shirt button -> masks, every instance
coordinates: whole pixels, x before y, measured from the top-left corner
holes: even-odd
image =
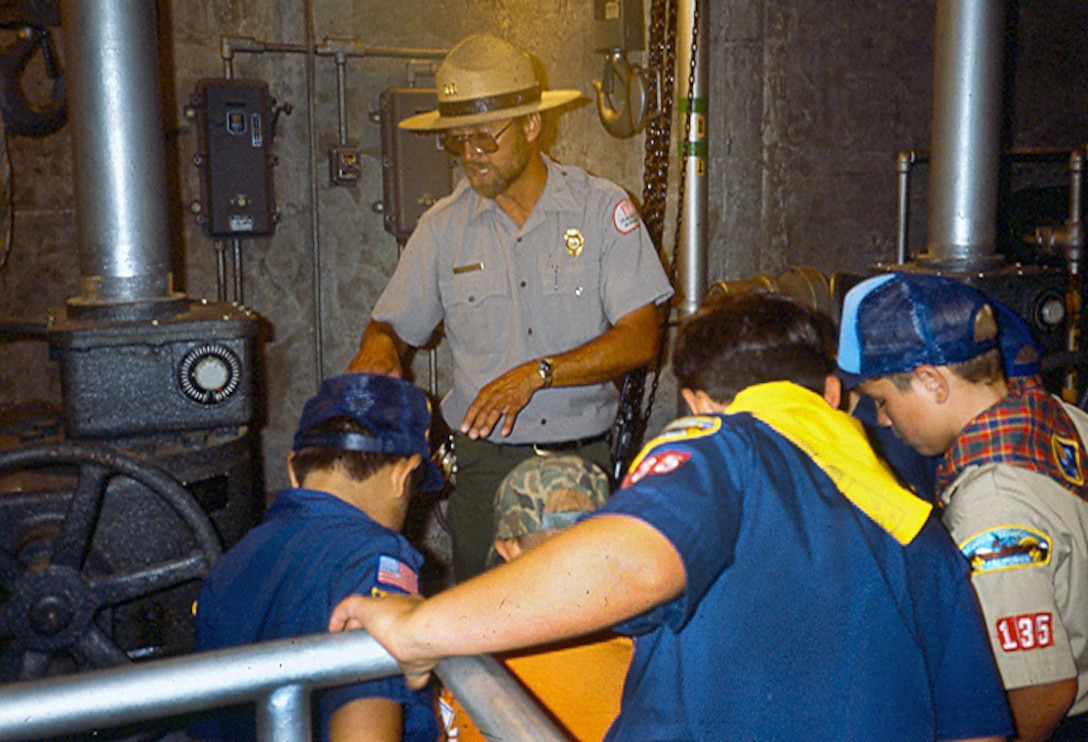
[[[531,328],[529,328],[527,332],[528,335],[532,335],[533,333],[533,329]]]
[[[522,288],[526,287],[527,283],[524,279],[520,283],[520,285]]]
[[[473,296],[469,296],[468,299],[469,302],[473,302],[475,301],[475,297]]]
[[[575,292],[574,292],[576,296],[580,296],[582,295],[584,290],[583,287],[580,286],[575,289]]]

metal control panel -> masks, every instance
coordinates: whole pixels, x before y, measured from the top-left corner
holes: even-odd
[[[209,236],[222,238],[272,235],[276,221],[273,188],[273,168],[276,161],[271,152],[275,103],[263,81],[238,79],[205,79],[199,81],[191,101],[190,111],[198,126],[199,150],[193,160],[200,170],[201,196],[196,212],[198,221]]]
[[[452,171],[450,157],[440,145],[434,132],[419,132],[400,129],[398,123],[410,116],[437,108],[437,99],[435,89],[411,88],[390,88],[380,95],[380,117],[382,140],[383,206],[384,228],[399,240],[406,240],[414,230],[420,217],[436,200],[452,192]]]
[[[110,326],[71,317],[61,308],[50,321],[49,332],[51,358],[59,363],[63,393],[63,425],[68,438],[109,438],[238,427],[255,423],[255,381],[257,318],[251,311],[233,304],[191,301],[187,312],[151,323],[116,323]]]

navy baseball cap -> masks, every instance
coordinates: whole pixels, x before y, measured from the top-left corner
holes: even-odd
[[[976,320],[984,313],[995,314],[990,301],[983,294],[952,278],[932,274],[890,273],[863,280],[846,294],[841,315],[838,355],[838,374],[849,389],[872,377],[910,371],[921,365],[943,366],[967,361],[997,346],[997,337],[979,338],[976,334]]]
[[[440,470],[430,457],[428,435],[431,418],[429,401],[421,390],[404,380],[382,374],[362,373],[346,373],[327,378],[323,381],[317,394],[304,405],[292,448],[296,452],[305,448],[320,448],[406,456],[421,455],[424,477],[420,488],[428,491],[441,489],[445,482]],[[341,432],[306,433],[324,420],[340,416],[348,416],[374,434],[370,435]]]

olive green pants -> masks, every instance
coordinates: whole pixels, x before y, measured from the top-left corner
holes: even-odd
[[[503,445],[481,440],[473,440],[457,432],[454,445],[457,462],[456,484],[449,497],[447,509],[447,519],[451,529],[454,577],[456,581],[461,582],[484,571],[495,534],[494,496],[499,484],[509,471],[522,461],[532,456],[540,455],[533,445]],[[587,445],[557,452],[566,455],[575,455],[597,463],[607,473],[611,468],[609,442],[606,438]],[[546,443],[539,450],[545,450]]]

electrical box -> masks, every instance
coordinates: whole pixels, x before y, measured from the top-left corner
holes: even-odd
[[[599,52],[606,52],[616,49],[632,51],[645,49],[644,14],[642,0],[594,0],[594,35],[595,49]]]
[[[400,129],[398,123],[410,116],[438,108],[435,89],[413,88],[390,88],[380,95],[380,120],[382,135],[383,213],[385,229],[399,240],[406,240],[414,230],[421,215],[436,201],[452,191],[452,170],[449,156],[439,143],[435,132],[419,132]]]
[[[209,236],[219,238],[265,236],[273,234],[276,222],[272,172],[275,160],[271,153],[275,102],[263,81],[236,79],[205,79],[199,81],[191,102],[192,110],[198,125],[198,152],[194,159],[200,170],[201,200],[196,218]]]
[[[330,181],[332,185],[343,186],[356,186],[361,176],[361,151],[357,143],[351,142],[334,144],[329,148],[330,168]]]

